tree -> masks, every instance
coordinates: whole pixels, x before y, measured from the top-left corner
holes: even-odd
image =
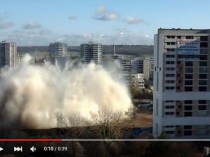
[[[123,120],[125,117],[126,116],[125,113],[119,112],[115,112],[112,110],[108,108],[101,110],[96,113],[91,113],[91,119],[89,122],[90,127],[91,131],[94,135],[94,137],[102,140],[98,143],[98,147],[96,150],[95,155],[98,156],[102,156],[106,157],[109,156],[110,149],[113,145],[113,141],[110,139],[119,139],[123,138],[124,132],[126,127],[123,124]],[[117,142],[116,141],[115,144],[115,148],[117,144]]]
[[[73,114],[73,115],[67,117],[60,113],[58,114],[57,115],[57,123],[59,128],[62,128],[60,129],[62,136],[63,134],[63,138],[72,139],[79,139],[84,131],[85,129],[85,119],[78,115]],[[85,150],[82,146],[79,141],[70,141],[65,144],[69,147],[71,156],[75,157],[83,155]]]

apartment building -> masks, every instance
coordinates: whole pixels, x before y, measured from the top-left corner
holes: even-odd
[[[9,42],[4,41],[0,42],[0,68],[4,67],[5,66],[13,67],[14,66],[18,63],[20,62],[20,57],[18,56],[16,43],[12,42]]]
[[[143,67],[144,79],[147,80],[152,80],[153,78],[153,69],[154,59],[152,58],[144,58],[143,63]]]
[[[86,63],[90,63],[91,61],[97,64],[101,64],[102,56],[102,45],[100,44],[98,44],[90,42],[86,44],[81,44],[81,57],[83,62]]]
[[[145,89],[144,82],[144,74],[140,73],[135,73],[137,74],[131,74],[132,80],[131,80],[135,87],[140,91],[143,91],[141,90]]]
[[[67,44],[66,43],[56,42],[54,43],[50,43],[49,47],[50,51],[50,57],[65,57],[67,54]]]
[[[159,29],[157,34],[155,35],[154,52],[154,78],[153,85],[154,83],[153,106],[153,136],[156,138],[163,134],[164,134],[169,138],[181,138],[179,139],[194,138],[200,139],[202,138],[210,138],[210,29]]]

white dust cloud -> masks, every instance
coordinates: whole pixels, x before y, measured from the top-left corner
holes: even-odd
[[[126,86],[121,83],[118,79],[114,78],[115,75],[105,70],[100,66],[91,63],[88,65],[81,65],[74,67],[68,64],[64,69],[58,67],[60,66],[55,66],[48,63],[42,66],[38,66],[29,64],[30,60],[30,56],[25,56],[22,63],[13,68],[6,68],[1,71],[0,78],[0,128],[30,128],[34,129],[53,128],[58,126],[57,115],[61,114],[67,117],[73,115],[77,115],[89,120],[91,112],[95,112],[108,108],[115,112],[126,112],[132,105]]]

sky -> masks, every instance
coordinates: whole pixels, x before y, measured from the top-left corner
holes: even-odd
[[[14,42],[21,46],[36,46],[49,45],[50,42],[66,42],[69,46],[78,45],[89,41],[104,44],[118,44],[141,45],[152,45],[154,36],[157,32],[157,28],[181,28],[210,29],[210,0],[0,0],[0,41],[4,40]]]

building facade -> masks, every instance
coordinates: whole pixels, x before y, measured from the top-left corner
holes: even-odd
[[[66,43],[56,42],[54,43],[50,43],[49,47],[50,53],[50,57],[65,57],[66,56],[68,52],[67,51],[67,44]]]
[[[4,67],[5,66],[14,67],[18,62],[19,64],[20,58],[19,56],[18,56],[16,43],[12,42],[10,42],[2,41],[0,44],[0,68]]]
[[[155,35],[154,52],[154,75],[153,114],[153,136],[156,138],[163,134],[164,134],[169,138],[181,138],[179,139],[188,138],[210,138],[210,69],[210,30],[188,29],[159,29],[157,34]]]
[[[101,64],[102,56],[102,45],[100,44],[98,44],[90,42],[86,44],[81,44],[81,56],[83,63],[88,63],[93,62],[97,64]]]
[[[141,90],[145,89],[144,82],[144,74],[140,73],[136,73],[138,74],[131,74],[132,80],[131,80],[134,85],[135,89],[136,87],[139,91],[143,91]]]
[[[147,80],[152,80],[153,78],[153,69],[154,59],[152,58],[144,58],[143,63],[143,67],[144,79]]]
[[[131,60],[131,64],[132,72],[133,74],[138,73],[143,73],[144,69],[144,62],[143,58],[135,58]]]

